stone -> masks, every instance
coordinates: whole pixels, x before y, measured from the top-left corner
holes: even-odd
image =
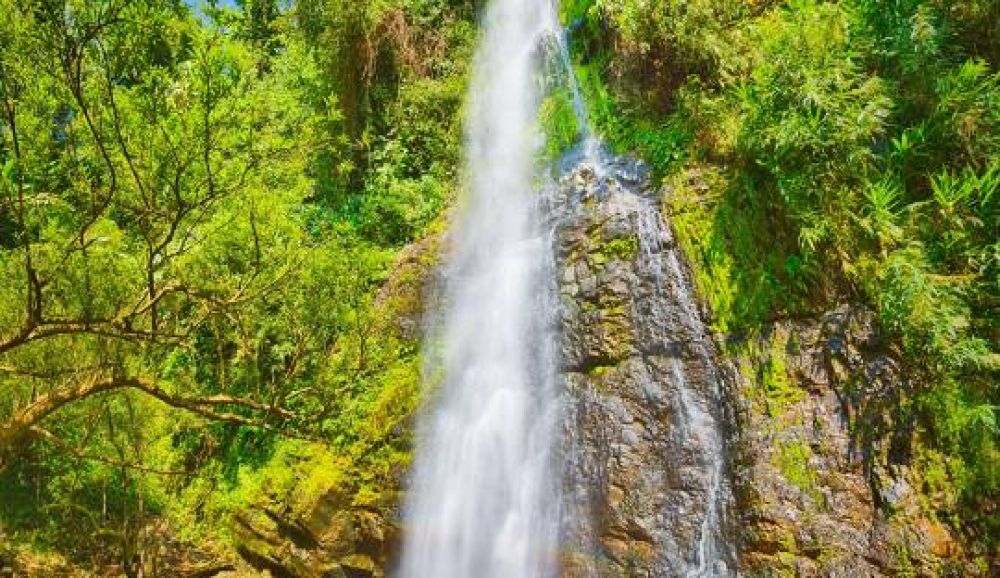
[[[909,565],[920,569],[920,575],[934,576],[945,561],[963,568],[963,575],[976,576],[978,571],[961,560],[961,549],[946,525],[934,521],[922,511],[928,498],[919,498],[919,474],[909,468],[892,465],[890,447],[881,432],[891,430],[891,409],[909,380],[901,363],[879,334],[874,313],[863,307],[843,304],[813,319],[777,320],[763,332],[762,342],[733,364],[754,369],[766,365],[773,350],[769,338],[796,345],[781,348],[791,385],[802,392],[779,407],[743,402],[756,398],[755,369],[737,373],[735,404],[743,408],[735,451],[740,456],[735,471],[741,523],[748,531],[740,546],[740,567],[748,576],[771,571],[779,564],[803,575],[836,576],[896,576],[898,553],[905,550]],[[807,467],[797,472],[781,467],[780,447],[809,448]]]
[[[647,188],[644,173],[618,160],[631,179],[619,180],[611,170],[601,177],[584,170],[572,179],[580,190],[565,192],[596,199],[591,205],[567,204],[579,208],[558,216],[555,241],[562,270],[572,269],[580,289],[576,307],[563,307],[561,349],[571,410],[567,418],[572,444],[565,448],[569,465],[566,493],[582,495],[569,515],[577,524],[567,532],[579,539],[565,546],[574,552],[589,552],[590,565],[584,571],[577,567],[562,576],[639,576],[662,577],[680,576],[695,569],[705,518],[726,508],[728,483],[715,468],[725,459],[722,430],[689,431],[695,417],[709,425],[721,419],[714,391],[720,388],[713,342],[705,338],[702,320],[690,317],[681,287],[687,280],[667,278],[667,261],[675,249],[662,240],[670,237],[659,218],[659,206],[639,194]],[[721,564],[736,567],[727,546],[732,542],[725,515],[711,521],[706,541],[719,552]],[[627,258],[623,249],[607,250],[604,244],[623,239],[638,239],[640,258]],[[568,280],[563,275],[559,292],[566,295]]]

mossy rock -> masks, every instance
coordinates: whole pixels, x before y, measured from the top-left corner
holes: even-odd
[[[639,240],[637,236],[628,236],[624,237],[619,237],[604,241],[600,246],[597,255],[606,262],[609,260],[631,261],[637,258],[639,254]]]

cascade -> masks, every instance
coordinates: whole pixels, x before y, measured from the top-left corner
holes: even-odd
[[[724,530],[728,501],[721,412],[722,394],[712,344],[703,325],[672,240],[641,164],[605,154],[593,129],[570,60],[567,40],[551,0],[493,0],[486,9],[470,92],[466,139],[466,189],[452,230],[442,300],[426,341],[426,379],[433,393],[421,422],[406,509],[405,539],[397,574],[403,578],[516,578],[637,575],[698,578],[730,575],[732,556]],[[592,230],[613,227],[636,241],[636,253],[630,263],[614,263],[614,273],[629,286],[616,297],[629,320],[635,343],[606,377],[599,377],[582,346],[601,330],[600,319],[576,306],[579,265],[569,255],[581,255],[580,229]],[[555,73],[568,85],[580,128],[577,147],[562,159],[558,183],[538,167],[538,113],[546,83],[539,80]],[[640,392],[637,405],[627,387],[617,390],[604,382],[617,379]],[[598,272],[592,284],[610,283],[607,272]],[[636,477],[627,464],[649,470]]]
[[[543,0],[494,0],[487,8],[472,82],[466,140],[468,184],[453,231],[440,331],[430,338],[429,349],[439,348],[438,361],[428,373],[440,375],[435,399],[420,434],[407,507],[407,539],[403,547],[400,575],[407,578],[542,577],[553,575],[558,532],[559,476],[553,465],[558,412],[553,333],[555,311],[546,297],[551,284],[549,240],[535,188],[536,122],[540,98],[536,82],[540,52],[554,18],[552,5]]]

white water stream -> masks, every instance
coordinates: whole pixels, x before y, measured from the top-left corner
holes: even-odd
[[[402,578],[541,578],[554,575],[558,533],[559,476],[552,464],[558,414],[552,309],[548,304],[550,242],[537,206],[540,200],[534,189],[537,136],[539,51],[557,19],[548,0],[493,0],[486,11],[470,97],[466,150],[469,184],[452,237],[442,333],[440,339],[442,383],[419,440],[407,512],[407,528],[400,569]]]

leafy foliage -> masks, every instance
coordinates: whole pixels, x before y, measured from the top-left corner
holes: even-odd
[[[0,531],[16,542],[59,551],[76,562],[98,566],[119,562],[127,573],[158,548],[154,530],[163,519],[183,538],[224,555],[232,549],[231,519],[268,495],[286,495],[299,508],[334,484],[359,505],[379,507],[408,459],[405,422],[416,408],[419,366],[415,344],[394,325],[410,304],[377,297],[401,245],[427,234],[453,193],[458,171],[460,111],[474,28],[469,3],[427,0],[352,3],[340,0],[209,2],[196,9],[175,0],[0,1],[0,487]]]

